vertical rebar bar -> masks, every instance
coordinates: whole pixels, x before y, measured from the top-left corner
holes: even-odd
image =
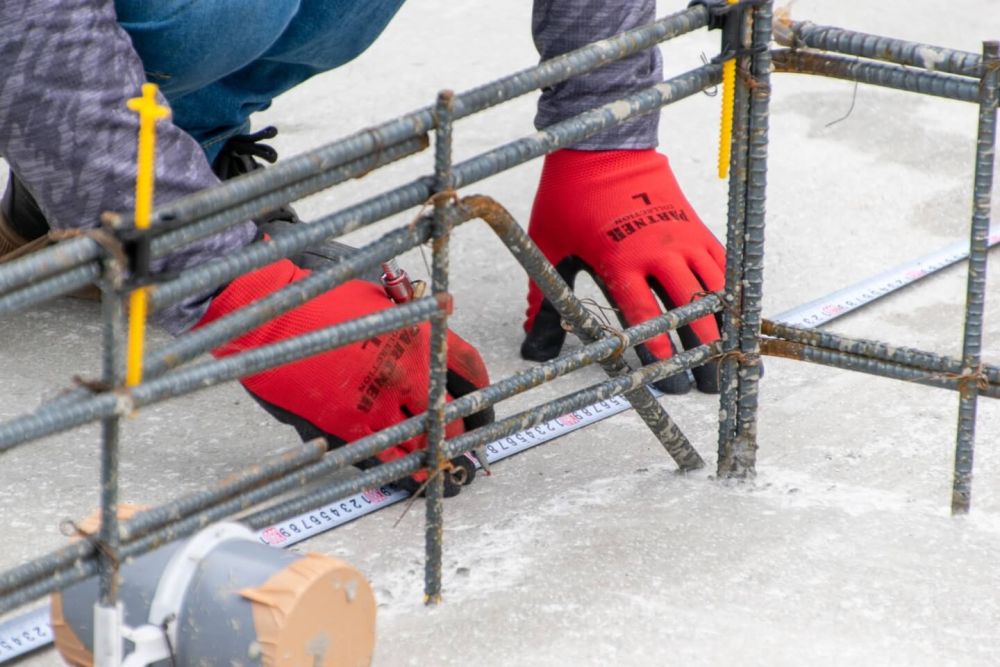
[[[427,468],[430,476],[426,490],[426,532],[425,605],[435,605],[441,601],[444,475],[448,474],[446,457],[444,453],[447,356],[448,308],[441,308],[431,319],[430,332],[430,375],[427,420]],[[447,303],[448,295],[450,224],[446,211],[451,204],[453,184],[452,160],[452,107],[455,93],[445,89],[439,94],[435,110],[437,128],[435,134],[435,181],[432,274],[432,290],[439,303]]]
[[[749,127],[746,183],[745,238],[743,252],[742,302],[740,309],[740,338],[736,425],[737,430],[726,464],[725,476],[736,478],[745,478],[754,476],[757,444],[757,422],[758,384],[760,376],[760,337],[763,267],[770,77],[771,58],[769,48],[772,18],[772,2],[766,1],[753,10],[751,48],[751,68],[747,85],[749,92]]]
[[[982,330],[985,296],[992,184],[995,158],[998,82],[1000,78],[1000,41],[984,42],[974,188],[973,212],[971,228],[961,379],[959,385],[960,396],[952,494],[952,514],[963,514],[969,512],[971,497],[971,487],[978,392],[977,384],[982,373],[981,367]]]
[[[116,667],[121,655],[120,634],[121,615],[118,609],[118,588],[120,535],[118,517],[120,416],[116,414],[101,420],[100,490],[101,494],[100,523],[97,541],[98,549],[99,609],[95,608],[94,631],[95,658],[99,667],[104,660],[114,664],[107,667]],[[122,387],[125,378],[124,357],[124,306],[128,295],[122,289],[123,267],[117,259],[109,258],[104,261],[105,275],[102,284],[103,345],[102,356],[102,380],[107,387]],[[99,647],[104,641],[108,644],[104,650]]]
[[[726,280],[721,335],[723,356],[719,363],[720,383],[720,398],[717,473],[718,477],[727,477],[736,433],[738,352],[742,290],[748,148],[749,94],[744,74],[750,69],[750,57],[740,57],[737,62],[738,75],[735,80],[732,140],[730,155],[726,249]],[[747,44],[749,22],[740,27],[741,44]]]

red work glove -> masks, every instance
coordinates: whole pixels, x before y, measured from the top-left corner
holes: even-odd
[[[531,216],[529,234],[572,289],[577,272],[584,269],[593,277],[626,326],[640,323],[662,313],[657,296],[667,309],[689,303],[699,292],[721,290],[724,286],[725,250],[700,220],[681,191],[664,156],[651,150],[591,151],[561,150],[546,157]],[[524,358],[541,362],[559,355],[565,336],[558,314],[534,283],[529,286],[525,339],[520,350]],[[720,338],[716,317],[706,316],[677,332],[686,349]],[[643,363],[671,357],[673,348],[668,335],[661,335],[636,348]],[[701,391],[718,392],[718,379],[712,363],[693,371]],[[679,374],[656,383],[658,388],[669,393],[685,393],[691,386],[686,374]]]
[[[263,407],[280,421],[294,426],[304,440],[324,436],[331,448],[348,443],[426,410],[428,396],[429,324],[425,322],[417,326],[395,331],[243,378],[240,382]],[[388,308],[393,305],[379,285],[355,279],[329,291],[213,351],[216,357],[228,356]],[[198,326],[206,324],[310,274],[288,260],[281,260],[234,280],[213,301]],[[448,398],[464,394],[489,384],[487,370],[478,352],[461,338],[448,331]],[[452,437],[492,420],[492,408],[447,425],[445,437]],[[386,463],[426,446],[422,435],[381,452],[376,458]],[[459,475],[445,475],[447,496],[456,494]],[[427,477],[423,471],[400,484],[411,491]],[[475,469],[465,465],[466,484]],[[372,460],[358,465],[365,468],[377,462]]]

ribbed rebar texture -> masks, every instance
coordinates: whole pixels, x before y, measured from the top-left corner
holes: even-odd
[[[744,245],[742,255],[742,300],[739,306],[739,339],[735,434],[718,462],[719,476],[741,479],[754,476],[757,444],[757,423],[758,385],[760,374],[759,344],[763,279],[763,265],[771,56],[768,47],[771,36],[772,2],[765,2],[753,9],[750,46],[754,53],[751,59],[749,81],[746,86],[749,105],[748,143],[746,169]]]
[[[427,417],[427,469],[430,476],[426,484],[425,567],[425,605],[435,605],[441,601],[442,575],[444,475],[448,474],[444,452],[447,360],[447,342],[448,310],[444,308],[432,317],[430,331],[430,374]],[[454,93],[446,90],[439,94],[436,106],[434,222],[432,249],[432,291],[435,297],[444,302],[448,299],[450,217],[447,213],[455,198],[452,165],[452,120]]]
[[[42,279],[27,286],[0,297],[0,316],[23,310],[32,306],[79,289],[95,282],[100,274],[99,266],[96,260],[48,278]]]
[[[435,299],[426,298],[395,308],[376,312],[370,315],[216,360],[199,363],[140,384],[129,391],[106,392],[55,410],[44,407],[35,413],[19,417],[0,425],[0,453],[22,443],[116,414],[127,414],[136,408],[240,378],[317,354],[333,348],[364,340],[378,334],[413,325],[430,317],[441,306]]]
[[[105,607],[113,607],[117,600],[120,539],[118,513],[120,443],[120,415],[112,415],[101,421],[100,483],[101,487],[100,525],[98,539],[103,547],[98,552],[99,575],[99,603]],[[106,386],[113,387],[121,386],[125,377],[124,351],[125,347],[125,317],[127,296],[123,293],[117,293],[115,288],[119,288],[123,268],[113,258],[106,261],[110,279],[106,284],[102,300],[103,330],[103,368],[102,381]]]
[[[371,171],[423,150],[427,145],[426,135],[422,135],[391,146],[338,167],[321,170],[315,175],[279,189],[265,191],[241,204],[226,208],[199,221],[190,223],[152,240],[151,251],[154,256],[161,256],[199,239],[228,227],[256,217],[290,202],[321,191],[352,178],[358,178]],[[262,170],[254,170],[250,175],[260,174]],[[321,168],[317,165],[313,165],[315,170]]]
[[[287,160],[266,170],[259,170],[243,178],[186,198],[159,209],[154,213],[153,228],[171,229],[254,199],[264,192],[272,192],[351,161],[383,151],[401,142],[424,135],[435,127],[434,108],[429,106]],[[453,117],[457,120],[531,92],[575,77],[647,49],[661,42],[707,26],[709,12],[702,6],[696,6],[665,17],[653,23],[589,45],[455,96]]]
[[[91,238],[85,236],[63,241],[52,246],[0,265],[0,294],[4,294],[16,288],[37,283],[47,277],[73,269],[97,259],[101,256],[101,246]]]
[[[183,276],[150,289],[150,307],[155,310],[178,302],[192,294],[204,291],[206,287],[223,284],[244,273],[297,253],[329,237],[339,236],[428,201],[434,190],[434,177],[427,176],[305,225],[299,225],[267,243],[253,244],[229,256],[186,271]],[[521,139],[502,146],[455,165],[453,172],[455,187],[463,187],[565,146],[569,146],[629,119],[695,94],[719,81],[722,67],[710,64],[618,101],[561,122]]]
[[[586,309],[544,255],[505,209],[493,200],[476,196],[463,199],[460,206],[468,213],[486,221],[507,247],[574,333],[585,343],[611,335],[592,313]],[[657,438],[682,471],[696,470],[704,466],[703,459],[647,388],[643,387],[625,395],[636,412]],[[601,364],[605,371],[612,377],[627,373],[630,369],[620,356]]]
[[[982,75],[982,59],[978,54],[847,30],[841,28],[818,25],[811,22],[789,22],[779,21],[775,28],[775,41],[784,46],[795,47],[804,46],[822,50],[890,62],[933,72],[942,72],[978,78]]]
[[[962,365],[963,379],[960,383],[960,397],[952,498],[952,514],[965,514],[970,509],[976,414],[978,394],[977,386],[980,375],[983,317],[984,311],[992,187],[995,160],[998,86],[1000,82],[1000,42],[992,41],[983,44],[983,61],[973,200],[973,211],[970,239]]]
[[[962,373],[962,361],[912,348],[891,345],[880,341],[851,338],[827,332],[793,326],[764,320],[762,324],[762,334],[809,346],[842,352],[879,361],[884,361],[915,369],[928,376],[934,376],[944,380],[956,380]],[[1000,397],[1000,368],[982,364],[981,369],[982,379],[987,386],[979,388],[979,394],[993,397]]]
[[[910,69],[903,66],[864,61],[853,58],[805,51],[777,50],[772,54],[775,71],[810,74],[852,81],[905,91],[968,102],[979,102],[978,83],[974,80],[953,75],[928,72]]]
[[[451,458],[475,447],[614,396],[620,395],[690,368],[702,365],[718,354],[718,344],[679,353],[673,357],[538,406],[519,414],[446,442],[445,457]],[[425,465],[424,452],[419,452],[375,467],[356,477],[282,503],[247,517],[244,521],[253,528],[260,528],[333,500],[385,484],[414,472]],[[183,518],[122,546],[119,554],[122,559],[140,555],[169,542],[189,535],[216,520],[257,504],[275,496],[274,486],[289,490],[292,484],[302,483],[303,475],[301,471],[292,475],[287,475],[269,485],[206,510]],[[0,597],[0,614],[46,594],[95,575],[97,568],[93,555],[83,557],[65,568],[56,570],[46,579],[42,579]]]
[[[966,381],[957,374],[940,373],[904,364],[858,354],[814,346],[789,340],[764,338],[762,342],[762,354],[818,364],[843,369],[950,390],[959,390]],[[1000,397],[998,388],[986,387],[980,390],[985,396]]]
[[[746,191],[748,168],[749,95],[746,76],[737,76],[735,80],[733,122],[730,156],[726,243],[726,283],[722,316],[721,340],[723,356],[719,363],[720,387],[717,474],[720,478],[727,476],[737,433],[738,353],[740,342],[740,310],[742,309],[746,210]],[[749,14],[744,25],[740,27],[741,46],[749,42]],[[750,59],[744,55],[737,60],[737,71],[744,73],[749,71]]]

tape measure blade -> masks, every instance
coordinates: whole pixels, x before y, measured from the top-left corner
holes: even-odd
[[[934,252],[895,267],[781,313],[770,318],[774,321],[796,326],[818,327],[845,315],[936,273],[968,257],[968,241],[960,241]],[[993,247],[1000,243],[1000,226],[991,229],[987,247]]]
[[[4,663],[43,648],[51,644],[54,640],[50,624],[50,610],[49,605],[31,610],[0,624],[0,663]]]

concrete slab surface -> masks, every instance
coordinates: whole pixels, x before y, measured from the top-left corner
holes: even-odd
[[[423,503],[401,519],[398,505],[295,547],[336,555],[360,566],[376,589],[379,617],[375,665],[995,665],[1000,663],[1000,451],[1000,405],[980,402],[972,514],[954,519],[948,514],[958,398],[954,393],[770,358],[761,390],[758,478],[748,485],[721,484],[707,471],[682,476],[635,415],[628,412],[510,460],[446,503],[444,605],[423,608]],[[798,75],[775,76],[772,107],[765,280],[765,316],[792,307],[967,236],[977,111],[970,105]],[[536,62],[530,34],[530,3],[410,0],[377,45],[350,66],[314,79],[279,100],[255,122],[280,126],[277,148],[287,156],[431,102],[440,88],[463,90]],[[295,441],[293,432],[275,423],[236,386],[226,386],[143,410],[125,426],[122,468],[123,500],[156,505],[199,488]],[[63,544],[60,519],[81,517],[98,505],[98,430],[84,428],[12,451],[0,467],[0,515],[4,525],[3,570]],[[99,367],[99,322],[96,304],[64,299],[0,321],[0,419],[22,414]],[[455,235],[452,282],[456,305],[453,327],[479,347],[496,379],[528,366],[518,358],[526,280],[485,227],[468,226]],[[983,39],[1000,37],[1000,16],[994,0],[884,0],[798,0],[792,17],[977,52]],[[829,329],[960,356],[965,267],[954,267],[831,325]],[[662,145],[690,199],[714,232],[724,236],[726,185],[714,177],[719,99],[699,95],[663,112]],[[458,124],[454,138],[460,160],[532,130],[533,95]],[[431,170],[432,157],[426,153],[297,204],[306,220]],[[663,401],[714,470],[718,398],[696,393]],[[541,163],[534,162],[468,189],[492,195],[526,224]],[[668,74],[690,69],[718,51],[718,33],[692,35],[664,47]],[[993,269],[984,344],[989,362],[1000,363],[1000,271]],[[498,411],[505,416],[568,386],[583,387],[604,377],[592,368],[571,380],[510,401]],[[411,212],[346,238],[357,244],[413,217]],[[27,666],[60,664],[51,650],[24,661]],[[402,262],[415,275],[426,273],[418,252]],[[679,9],[683,2],[659,2],[660,14]]]

